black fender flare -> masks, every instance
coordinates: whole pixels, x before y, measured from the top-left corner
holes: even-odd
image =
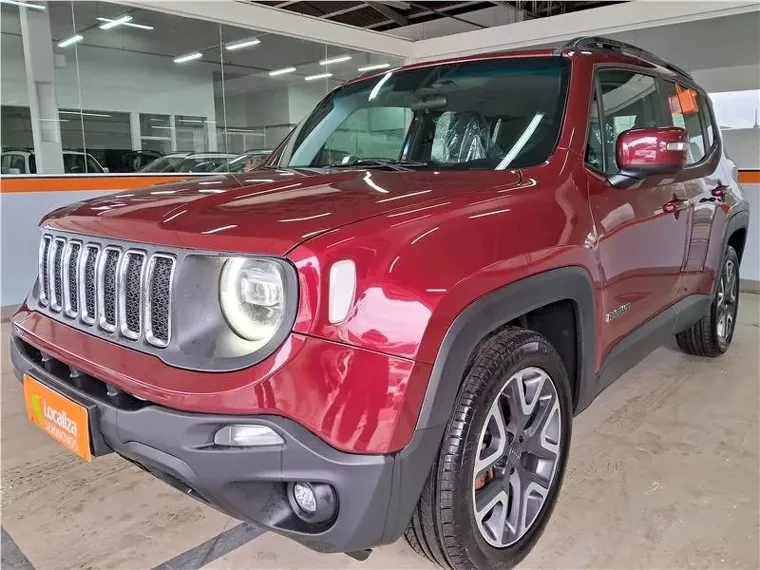
[[[558,301],[569,300],[574,303],[576,312],[578,369],[577,384],[578,394],[574,395],[574,401],[581,392],[584,379],[592,378],[595,358],[595,307],[593,282],[588,272],[580,267],[566,267],[537,274],[517,281],[490,293],[475,301],[460,313],[450,326],[438,351],[417,423],[416,429],[423,429],[447,423],[470,358],[477,346],[488,333],[533,310]]]
[[[382,543],[392,542],[400,537],[409,522],[438,451],[471,357],[480,342],[491,332],[533,310],[558,301],[569,300],[573,302],[576,313],[577,365],[576,390],[573,399],[577,412],[589,403],[595,394],[594,374],[596,326],[594,284],[588,271],[579,265],[551,270],[521,279],[483,296],[466,307],[454,320],[447,331],[437,353],[414,434],[409,445],[395,456],[392,496]]]
[[[720,274],[724,261],[729,239],[735,232],[742,229],[748,232],[750,217],[749,209],[742,209],[730,215],[726,222],[725,229],[722,241],[722,248],[720,254],[720,261],[716,271]],[[719,279],[717,276],[712,285],[711,295],[715,295]]]

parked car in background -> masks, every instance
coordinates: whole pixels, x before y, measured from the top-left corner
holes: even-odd
[[[218,166],[213,172],[225,173],[228,172],[242,172],[252,170],[264,163],[271,154],[272,150],[252,150],[241,154]]]
[[[211,172],[221,165],[227,162],[237,155],[225,153],[205,152],[203,153],[176,153],[165,156],[155,161],[143,168],[140,172],[183,173],[200,173]]]
[[[108,161],[110,172],[117,172],[130,173],[139,171],[163,156],[161,152],[149,150],[106,150],[105,154]]]
[[[9,150],[3,151],[0,160],[0,171],[4,174],[37,174],[35,155],[32,150]],[[109,170],[104,167],[90,154],[78,151],[63,150],[63,165],[65,174],[82,174],[105,173]]]
[[[161,157],[141,168],[138,172],[145,173],[175,172],[174,168],[186,157],[193,153],[188,152],[181,152],[168,154]]]
[[[184,493],[239,519],[273,530],[319,552],[343,552],[363,560],[372,548],[404,537],[418,554],[450,570],[506,570],[524,558],[539,540],[558,499],[570,448],[573,418],[624,372],[671,338],[688,354],[716,358],[730,350],[739,302],[739,274],[750,216],[734,163],[726,156],[709,98],[688,73],[640,48],[602,38],[581,38],[559,48],[489,54],[420,63],[347,82],[328,94],[271,157],[265,170],[194,180],[71,204],[42,218],[37,281],[12,320],[11,357],[31,420],[85,460],[115,451]]]

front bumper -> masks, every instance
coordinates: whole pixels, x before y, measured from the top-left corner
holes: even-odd
[[[348,552],[361,550],[397,540],[407,524],[439,445],[440,431],[419,430],[403,452],[387,455],[358,455],[338,451],[292,420],[272,415],[238,416],[181,412],[143,401],[97,379],[81,374],[12,334],[11,357],[16,376],[21,379],[26,373],[91,410],[92,455],[101,455],[115,451],[174,487],[232,516],[277,531],[319,552]],[[296,516],[286,495],[287,482],[304,481],[332,484],[338,498],[338,513],[330,524],[309,525]],[[214,433],[226,424],[264,424],[282,436],[285,444],[263,447],[233,448],[214,445]]]

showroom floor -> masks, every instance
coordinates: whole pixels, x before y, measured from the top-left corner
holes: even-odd
[[[671,347],[660,349],[613,385],[576,421],[568,471],[558,506],[545,534],[523,566],[538,568],[760,568],[758,549],[758,420],[759,396],[758,364],[760,296],[744,293],[737,332],[730,355],[713,361],[684,355]],[[317,555],[283,538],[244,525],[195,502],[113,455],[83,464],[26,421],[20,386],[12,376],[7,339],[9,324],[2,324],[2,569],[127,568],[195,569],[200,568],[328,568],[405,569],[428,568],[401,542],[379,549],[362,564],[342,555]]]

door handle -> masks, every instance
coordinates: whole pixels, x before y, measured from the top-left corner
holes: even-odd
[[[714,198],[720,199],[724,198],[726,194],[728,191],[728,186],[722,184],[711,190],[711,193]]]
[[[665,203],[662,208],[665,213],[675,213],[684,209],[688,206],[688,200],[674,199]]]

